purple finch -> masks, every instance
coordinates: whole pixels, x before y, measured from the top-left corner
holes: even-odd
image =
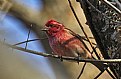
[[[51,47],[54,52],[54,54],[56,54],[60,56],[64,56],[77,57],[88,58],[92,58],[91,54],[88,52],[86,50],[83,44],[77,37],[73,35],[74,31],[73,33],[70,29],[68,29],[62,24],[54,20],[49,20],[45,25],[46,32],[48,36],[49,43]]]
[[[54,52],[53,53],[58,55],[61,56],[77,57],[85,58],[94,59],[96,59],[90,54],[92,53],[87,52],[86,47],[83,42],[83,40],[80,40],[74,32],[67,28],[62,24],[54,20],[49,20],[45,25],[45,29],[42,31],[46,31],[46,32],[48,36],[49,43],[51,47]],[[90,62],[97,67],[100,71],[104,71],[108,66],[105,64],[98,62]]]

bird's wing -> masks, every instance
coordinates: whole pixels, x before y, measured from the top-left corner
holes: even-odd
[[[77,34],[71,30],[67,28],[65,28],[68,32],[80,40],[83,44],[86,49],[90,52],[90,51],[87,46],[84,42],[83,40],[84,38],[78,34]]]
[[[68,30],[69,33],[76,37],[82,42],[86,49],[90,52],[90,51],[86,45],[83,40],[83,36],[82,38],[79,34],[77,34],[71,30],[67,28],[64,29]],[[108,66],[106,64],[98,62],[92,62],[92,64],[96,66],[100,71],[104,71],[106,67],[107,69]],[[93,59],[95,59],[94,57]],[[92,55],[92,57],[93,57],[93,56]]]

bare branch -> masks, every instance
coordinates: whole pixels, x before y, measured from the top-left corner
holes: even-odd
[[[104,0],[99,0],[105,3],[107,5],[112,9],[116,11],[119,15],[121,18],[121,11],[109,2],[110,1]]]
[[[95,53],[98,59],[102,59],[98,56],[98,54],[93,45],[89,38],[82,25],[80,21],[79,20],[78,16],[76,14],[76,12],[75,12],[70,0],[68,0],[70,7],[78,23],[83,32],[89,43],[91,47]],[[88,49],[88,48],[84,43],[85,47],[86,49],[87,47],[87,50],[91,53]]]
[[[79,75],[77,78],[78,79],[82,76],[80,75],[82,75],[87,63],[85,62]]]
[[[34,41],[47,39],[47,37],[39,39],[38,38],[25,41],[14,44],[15,45],[19,45],[27,42],[31,42]]]
[[[27,49],[20,47],[12,45],[5,43],[4,43],[6,46],[19,50],[29,53],[41,56],[54,58],[59,59],[72,61],[77,62],[77,61],[80,62],[91,62],[89,63],[93,62],[97,62],[100,63],[98,62],[105,63],[121,63],[121,59],[106,59],[102,60],[88,59],[84,59],[76,57],[72,57],[62,56],[50,54],[45,53],[41,52],[34,51],[29,49]]]
[[[15,44],[13,45],[18,45],[28,42],[36,41],[41,40],[48,39],[48,37],[44,37],[46,38],[41,38],[37,39],[39,38],[29,40],[23,41]],[[84,37],[86,36],[81,36],[82,38],[83,39],[88,42],[88,40]],[[93,45],[98,45],[96,43],[92,42]],[[95,39],[93,37],[89,37],[91,39]]]

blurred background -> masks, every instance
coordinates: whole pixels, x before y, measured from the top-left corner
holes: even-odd
[[[29,30],[31,25],[32,24],[30,35],[29,39],[41,38],[45,38],[46,37],[45,33],[40,30],[45,27],[44,26],[44,25],[48,20],[53,19],[58,21],[62,23],[68,28],[72,29],[75,32],[81,35],[83,35],[83,34],[75,18],[74,17],[67,0],[0,0],[0,40],[4,42],[6,42],[10,44],[15,44],[19,42],[25,41],[27,39]],[[31,54],[24,53],[24,52],[9,48],[8,48],[0,43],[0,79],[76,79],[78,76],[84,63],[80,63],[80,64],[74,62],[64,61],[62,62],[59,60],[51,58],[46,58],[44,57]],[[29,42],[27,48],[28,49],[34,50],[39,52],[51,53],[52,51],[48,43],[48,39],[44,39],[39,41]],[[89,36],[92,36],[90,31],[88,27],[85,23],[86,23],[86,20],[82,10],[79,3],[75,0],[71,0],[74,8],[81,22]],[[85,69],[83,74],[80,79],[93,79],[100,71],[92,65],[88,63]],[[106,77],[107,79],[111,79],[111,78],[107,73],[103,73],[99,78],[99,79],[103,79]],[[26,44],[21,44],[23,45],[18,45],[24,48]]]

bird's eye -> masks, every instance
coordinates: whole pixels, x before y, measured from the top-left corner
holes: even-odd
[[[52,27],[55,25],[51,24],[48,26]]]

